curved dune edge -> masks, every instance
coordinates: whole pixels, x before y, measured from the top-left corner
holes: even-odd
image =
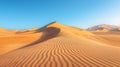
[[[98,42],[98,39],[95,39],[95,35],[87,31],[83,30],[81,31],[77,29],[65,26],[62,25],[57,23],[54,23],[47,26],[41,30],[36,30],[43,33],[43,35],[37,40],[30,44],[25,45],[25,46],[20,48],[13,51],[11,51],[7,53],[0,56],[0,67],[105,67],[114,66],[119,67],[120,65],[120,48],[118,47],[111,46],[103,43]]]

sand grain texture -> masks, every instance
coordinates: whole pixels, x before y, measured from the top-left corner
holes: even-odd
[[[97,36],[87,31],[72,27],[66,26],[60,24],[55,22],[56,23],[52,23],[36,31],[36,33],[42,33],[36,41],[30,40],[33,42],[22,46],[17,49],[10,51],[7,53],[0,55],[0,67],[119,67],[120,65],[120,47],[112,46],[108,44],[102,42],[102,43],[98,41]],[[33,36],[37,36],[37,37],[39,36],[35,35]]]

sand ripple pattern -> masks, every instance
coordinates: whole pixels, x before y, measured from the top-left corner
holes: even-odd
[[[96,43],[92,43],[90,44],[86,43],[82,44],[83,42],[81,40],[77,39],[77,40],[71,37],[66,37],[60,36],[55,38],[54,38],[38,44],[22,48],[8,53],[0,56],[0,67],[120,67],[120,48],[111,47],[105,46],[100,45]]]

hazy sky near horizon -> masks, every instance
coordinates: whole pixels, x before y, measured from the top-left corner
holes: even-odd
[[[0,27],[10,29],[24,29],[37,27],[38,28],[43,26],[51,22],[56,21],[57,21],[63,24],[73,26],[82,28],[86,28],[94,25],[103,24],[107,24],[120,25],[120,0],[0,0]]]

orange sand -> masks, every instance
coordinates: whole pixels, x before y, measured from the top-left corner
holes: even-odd
[[[72,27],[68,26],[65,26],[56,22],[54,23],[52,23],[40,29],[35,30],[34,33],[22,32],[25,34],[20,33],[12,35],[13,36],[1,37],[0,40],[1,53],[0,58],[0,67],[119,67],[120,65],[120,47],[114,46],[109,43],[109,44],[106,42],[117,42],[115,41],[109,40],[110,37],[108,35],[104,34],[105,37],[99,36],[101,34],[95,33],[94,34],[88,31]],[[115,40],[120,40],[119,38]],[[109,39],[107,40],[106,38],[107,38]],[[118,44],[120,44],[119,42]],[[8,48],[10,49],[7,49]]]
[[[120,46],[120,32],[91,32],[93,33],[97,36],[107,41],[106,43],[108,43],[110,45],[116,46]]]

